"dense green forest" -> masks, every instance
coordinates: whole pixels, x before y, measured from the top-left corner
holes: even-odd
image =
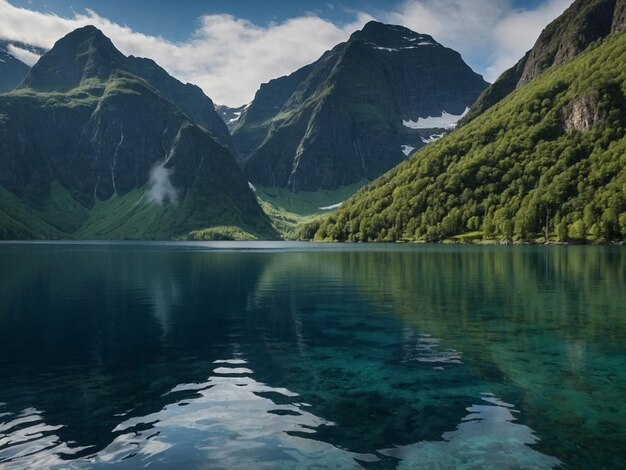
[[[587,51],[572,61],[549,70],[517,91],[473,121],[440,140],[413,154],[411,158],[361,190],[337,211],[324,219],[302,226],[297,236],[306,239],[348,241],[438,241],[454,238],[458,240],[561,241],[609,241],[626,239],[626,44],[626,33],[592,45]]]

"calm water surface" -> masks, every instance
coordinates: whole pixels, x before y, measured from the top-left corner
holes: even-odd
[[[170,244],[0,244],[0,467],[4,469],[41,468],[250,468],[624,468],[626,456],[626,249],[603,247],[316,246],[303,244]]]

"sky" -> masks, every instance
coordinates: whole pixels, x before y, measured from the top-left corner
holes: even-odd
[[[566,9],[574,0],[265,0],[0,0],[0,39],[50,48],[54,42],[77,27],[92,24],[101,29],[124,54],[152,58],[176,78],[199,85],[216,103],[236,106],[250,102],[261,83],[292,72],[311,62],[372,19],[406,26],[420,33],[430,34],[440,43],[458,51],[473,69],[492,82],[505,70],[517,62],[534,43],[543,28]],[[39,57],[13,45],[8,51],[31,66]]]

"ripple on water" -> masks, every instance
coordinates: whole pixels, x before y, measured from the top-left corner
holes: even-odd
[[[538,442],[530,428],[516,422],[514,407],[490,394],[482,394],[482,402],[467,408],[468,413],[457,426],[456,430],[443,434],[440,439],[383,449],[367,454],[358,454],[316,439],[317,430],[336,424],[315,415],[307,404],[298,402],[299,395],[284,388],[271,387],[254,379],[252,370],[246,368],[246,375],[236,377],[224,370],[200,383],[179,384],[163,395],[173,397],[173,401],[157,412],[141,416],[130,417],[113,429],[114,440],[100,452],[76,458],[77,453],[89,453],[86,447],[71,447],[54,433],[64,426],[49,426],[36,409],[27,409],[16,416],[6,413],[0,428],[0,462],[8,469],[23,468],[25,461],[31,467],[62,468],[96,468],[113,463],[119,468],[154,467],[205,465],[226,468],[288,468],[305,464],[309,467],[355,468],[389,458],[397,460],[401,469],[432,464],[448,468],[455,468],[470,463],[476,468],[551,468],[560,462],[556,459],[542,454],[528,446]],[[240,360],[214,362],[232,366],[222,368],[241,375]],[[182,401],[175,398],[183,392],[193,392],[193,396]]]
[[[538,439],[529,427],[516,423],[514,406],[501,401],[491,394],[483,394],[482,400],[488,404],[477,404],[467,408],[468,413],[454,431],[443,434],[441,441],[432,442],[428,441],[381,450],[381,454],[399,459],[398,468],[432,468],[439,468],[508,469],[517,468],[550,469],[562,463],[558,459],[541,453],[529,446],[538,443]]]

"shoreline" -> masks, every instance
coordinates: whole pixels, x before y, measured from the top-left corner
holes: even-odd
[[[14,239],[0,240],[0,244],[52,244],[56,243],[63,244],[95,244],[152,243],[167,243],[185,245],[190,245],[208,243],[242,244],[249,243],[305,243],[331,246],[348,245],[441,245],[506,246],[514,246],[519,247],[530,246],[626,246],[626,241],[595,241],[589,240],[580,242],[576,241],[552,241],[544,242],[522,241],[511,241],[490,239],[484,240],[460,240],[448,239],[436,242],[422,241],[380,241],[358,242],[323,240],[271,239],[193,240],[169,239],[69,239]]]

